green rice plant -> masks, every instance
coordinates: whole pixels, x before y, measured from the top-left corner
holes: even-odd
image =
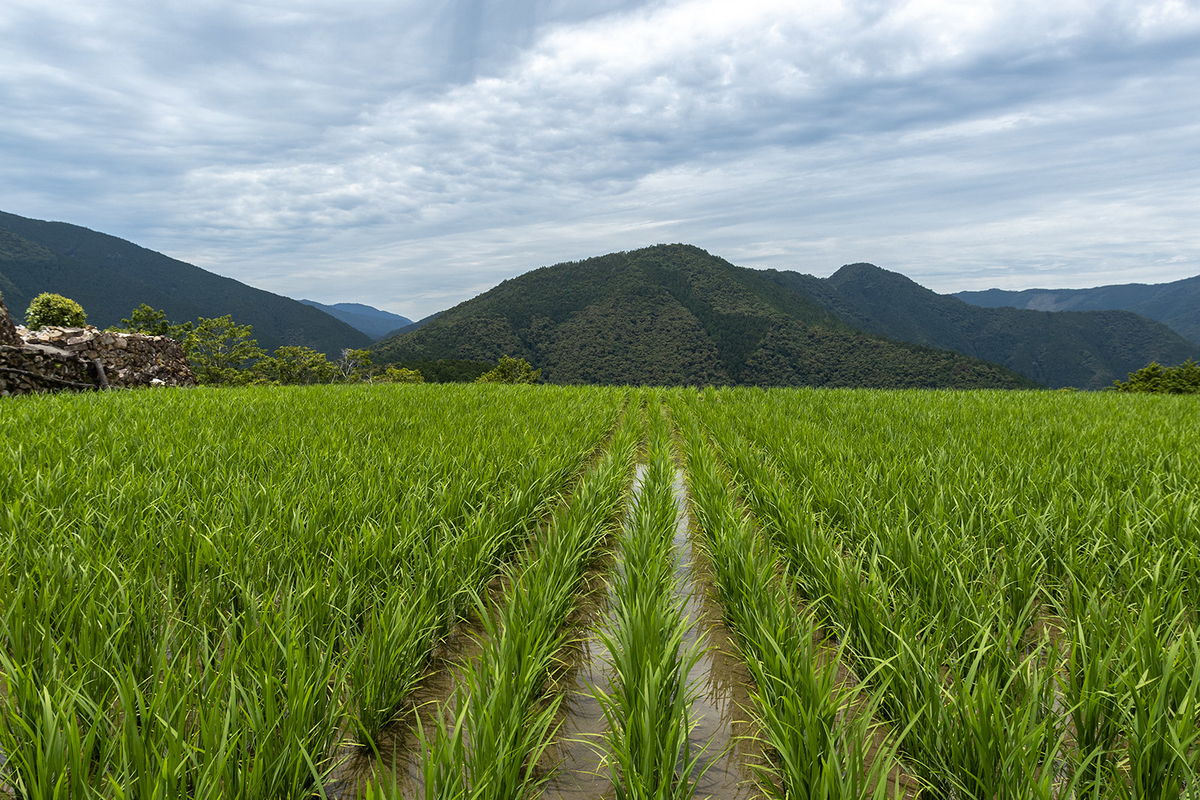
[[[0,706],[0,747],[8,757],[3,769],[5,780],[19,800],[47,800],[68,797],[87,797],[97,760],[103,759],[107,731],[101,711],[90,703],[75,681],[66,680],[50,685],[43,684],[0,652],[0,664],[4,669],[8,695]]]
[[[478,612],[484,626],[482,653],[466,667],[464,681],[456,689],[454,714],[425,741],[426,798],[476,798],[494,800],[513,800],[534,795],[548,776],[538,776],[535,762],[545,753],[557,728],[555,718],[561,698],[547,692],[547,682],[568,637],[564,625],[573,608],[584,570],[597,553],[625,496],[639,431],[628,422],[619,428],[606,455],[578,486],[569,503],[556,511],[543,540],[509,568],[510,587],[498,609],[481,605]]]
[[[743,481],[740,488],[772,541],[780,546],[803,589],[827,624],[842,634],[844,651],[876,685],[882,712],[907,731],[903,746],[909,761],[935,796],[1042,797],[1061,791],[1056,765],[1063,742],[1063,721],[1054,706],[1054,684],[1042,663],[1056,658],[1044,643],[1021,655],[1034,610],[1045,594],[1039,584],[1043,569],[1027,535],[1015,530],[999,559],[976,538],[945,522],[952,500],[937,495],[927,500],[914,492],[915,481],[895,482],[894,475],[868,465],[865,476],[824,476],[795,460],[807,480],[852,487],[864,480],[886,483],[889,491],[868,503],[865,495],[816,492],[809,484],[789,485],[759,430],[746,425],[749,416],[744,411],[708,421],[716,442]],[[733,428],[735,423],[765,442],[762,448],[751,447]],[[921,464],[920,458],[897,465],[901,473]],[[829,506],[812,507],[824,495]]]
[[[816,628],[811,616],[797,613],[778,578],[775,558],[759,539],[735,505],[728,486],[702,436],[691,430],[687,445],[689,479],[697,520],[705,535],[703,549],[713,569],[724,615],[738,635],[738,644],[755,680],[756,715],[774,756],[762,783],[765,790],[782,798],[886,798],[889,775],[898,764],[895,741],[887,742],[868,758],[867,742],[872,730],[871,716],[880,699],[867,693],[862,706],[854,708],[862,690],[846,687],[838,678],[839,656],[822,661],[815,652]]]
[[[1116,396],[990,393],[854,392],[750,392],[735,390],[680,397],[677,402],[713,437],[751,511],[796,576],[796,584],[828,626],[842,633],[849,657],[867,671],[876,663],[883,710],[892,719],[915,720],[903,746],[934,796],[1070,796],[1118,796],[1135,789],[1145,797],[1174,784],[1160,776],[1187,774],[1193,746],[1183,695],[1197,590],[1200,463],[1186,457],[1200,446],[1195,403],[1128,403]],[[1089,604],[1072,599],[1073,586],[1112,600],[1107,622],[1095,623]],[[1123,620],[1122,607],[1157,620],[1156,640]],[[1151,651],[1163,657],[1182,639],[1174,667],[1154,663]],[[1059,648],[1052,630],[1065,629],[1068,645]],[[1164,687],[1157,674],[1177,676]]]
[[[1130,798],[1178,797],[1190,783],[1194,794],[1200,756],[1196,744],[1200,734],[1197,702],[1200,691],[1200,648],[1194,628],[1180,629],[1180,618],[1166,619],[1155,616],[1153,608],[1146,608],[1129,622],[1130,658],[1135,668],[1124,673],[1124,687],[1129,699],[1124,731],[1128,741],[1127,766]]]
[[[367,618],[357,644],[349,658],[349,679],[353,695],[352,706],[358,710],[355,722],[364,741],[371,745],[418,682],[434,645],[459,615],[455,608],[447,608],[462,589],[463,577],[455,561],[438,559],[433,565],[446,564],[445,569],[427,568],[418,570],[410,585],[392,586],[386,597],[367,610]]]
[[[1059,719],[1051,713],[1053,681],[1037,664],[1037,653],[1024,660],[1017,669],[1006,669],[986,657],[989,645],[981,642],[970,665],[955,686],[949,701],[952,737],[946,749],[946,763],[941,766],[947,778],[963,796],[971,797],[1052,799],[1062,790],[1054,783],[1058,777],[1054,767],[1063,737]]]
[[[1096,590],[1075,581],[1071,588],[1072,615],[1075,621],[1070,632],[1068,668],[1061,679],[1064,700],[1069,706],[1075,741],[1073,769],[1077,779],[1080,797],[1106,797],[1106,787],[1119,781],[1113,770],[1124,721],[1129,712],[1126,706],[1131,697],[1125,690],[1128,681],[1124,673],[1132,668],[1123,657],[1125,649],[1121,642],[1121,612],[1112,601]]]
[[[449,387],[433,391],[380,386],[111,394],[103,398],[20,397],[0,408],[0,423],[11,432],[0,444],[0,650],[6,686],[21,688],[26,705],[1,704],[0,732],[14,777],[40,787],[66,773],[80,796],[307,797],[317,791],[349,738],[370,743],[399,707],[435,645],[581,470],[625,400],[621,391]]]
[[[678,523],[673,484],[675,472],[668,429],[656,402],[650,410],[651,426],[648,467],[644,470],[637,495],[619,538],[620,566],[610,580],[612,611],[608,626],[596,633],[609,652],[612,683],[607,692],[598,687],[591,688],[608,722],[606,758],[610,766],[615,793],[619,800],[659,799],[686,800],[694,794],[694,780],[703,773],[703,749],[694,750],[689,739],[693,728],[689,715],[696,689],[687,685],[687,676],[703,654],[702,641],[683,645],[690,626],[683,614],[682,590],[675,578],[674,534]]]

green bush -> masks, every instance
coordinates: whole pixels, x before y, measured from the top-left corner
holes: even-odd
[[[535,369],[524,359],[513,358],[508,356],[502,356],[495,368],[476,379],[475,383],[534,384],[538,382],[542,369]]]
[[[276,349],[273,357],[264,355],[250,368],[260,381],[285,385],[312,384],[324,384],[333,383],[338,377],[339,373],[336,365],[328,360],[327,356],[323,353],[304,346],[283,346]]]
[[[392,383],[424,383],[424,378],[419,370],[400,367],[388,367],[381,377],[381,382]]]
[[[1117,381],[1113,383],[1117,391],[1147,393],[1189,394],[1200,393],[1200,365],[1191,359],[1175,367],[1164,367],[1155,362],[1129,375],[1129,380],[1125,382]]]
[[[48,326],[75,327],[83,327],[86,323],[86,314],[83,308],[75,301],[58,294],[44,292],[34,297],[25,314],[26,326],[33,331]]]

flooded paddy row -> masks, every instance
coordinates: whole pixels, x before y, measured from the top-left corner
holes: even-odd
[[[688,628],[682,646],[684,650],[698,643],[702,653],[685,677],[694,694],[690,713],[689,748],[704,754],[688,780],[694,783],[696,796],[728,800],[742,800],[759,795],[751,763],[761,763],[762,756],[749,715],[751,680],[714,603],[702,559],[697,558],[691,539],[692,528],[684,472],[676,469],[672,489],[675,511],[672,571]],[[561,696],[556,735],[537,765],[537,774],[545,779],[540,795],[548,800],[581,800],[616,796],[605,751],[606,718],[596,695],[610,687],[612,655],[596,631],[612,624],[610,572],[622,568],[609,548],[585,571],[576,606],[568,622],[570,639],[551,678],[550,692]],[[404,709],[381,737],[376,749],[354,748],[324,788],[330,797],[353,798],[363,791],[367,782],[393,784],[403,797],[425,796],[422,746],[418,730],[426,735],[455,716],[457,692],[463,688],[464,669],[485,650],[486,628],[475,614],[455,628],[437,650],[427,672]],[[646,463],[638,463],[635,468],[626,517],[630,517],[640,499],[647,471]],[[511,581],[498,579],[492,582],[484,608],[493,612],[503,602]]]

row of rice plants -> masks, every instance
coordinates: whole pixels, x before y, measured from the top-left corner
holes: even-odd
[[[879,685],[888,687],[883,696],[884,707],[893,722],[910,728],[904,747],[919,773],[936,793],[991,796],[987,791],[1018,787],[1019,793],[1047,790],[1053,774],[1044,772],[1045,711],[1050,701],[1046,676],[1037,658],[1015,648],[1028,624],[1025,619],[984,618],[991,586],[942,583],[942,605],[926,607],[889,573],[877,551],[867,550],[847,556],[823,542],[799,537],[785,526],[793,506],[764,453],[739,451],[729,442],[725,452],[749,485],[743,492],[774,541],[783,548],[810,598],[831,628],[838,631],[855,656],[860,672],[873,672]],[[944,670],[955,676],[948,694],[944,683]],[[764,494],[775,488],[774,502],[764,502]],[[958,625],[942,624],[947,618]],[[973,628],[974,636],[962,636]]]
[[[509,569],[509,588],[496,607],[478,609],[485,628],[483,652],[467,666],[463,681],[456,689],[453,714],[437,730],[425,734],[424,773],[425,797],[442,799],[514,800],[535,795],[548,776],[538,773],[537,763],[554,736],[561,697],[548,689],[552,673],[568,641],[566,622],[575,605],[584,573],[603,545],[627,499],[632,468],[642,430],[632,413],[618,430],[605,456],[573,493],[568,504],[556,510],[543,539],[524,553]]]
[[[881,393],[766,394],[723,397],[698,406],[741,478],[746,499],[786,553],[804,591],[842,632],[861,661],[890,660],[891,685],[885,705],[898,719],[914,721],[905,746],[937,794],[982,797],[1065,796],[1073,780],[1082,793],[1175,797],[1195,768],[1195,646],[1185,566],[1195,561],[1197,467],[1178,456],[1196,443],[1195,426],[1161,432],[1162,422],[1197,412],[1181,404],[1127,404],[1113,398],[1052,395]],[[1095,567],[1096,553],[1117,554],[1122,570]],[[1066,636],[1056,635],[1054,620],[1062,615]]]
[[[811,614],[798,609],[785,580],[780,580],[778,559],[772,547],[759,538],[744,515],[703,430],[689,423],[679,404],[675,418],[684,420],[688,478],[695,516],[703,533],[701,547],[711,565],[724,617],[738,635],[738,643],[756,684],[753,696],[758,720],[773,760],[761,784],[766,791],[779,798],[884,798],[889,794],[889,775],[898,765],[895,743],[877,735],[873,718],[880,697],[839,679],[840,649],[831,658],[822,655],[820,632]],[[883,744],[871,753],[871,743],[881,737]]]
[[[682,589],[675,578],[676,560],[674,541],[678,515],[674,495],[675,473],[670,428],[662,413],[660,397],[652,396],[649,414],[648,465],[640,471],[640,483],[619,539],[620,566],[610,580],[612,606],[609,624],[597,633],[610,654],[611,683],[608,691],[594,688],[608,727],[607,756],[617,800],[688,800],[695,791],[693,780],[700,771],[703,752],[690,747],[690,712],[695,690],[687,685],[687,676],[702,654],[703,640],[684,645],[691,621],[684,617]]]
[[[1024,398],[1031,407],[995,426],[994,438],[1008,440],[993,459],[1000,471],[1017,475],[1031,469],[1055,475],[1056,493],[1027,479],[980,485],[938,468],[909,497],[931,491],[925,485],[937,483],[941,494],[957,498],[942,516],[963,518],[962,507],[1005,509],[1019,502],[1030,524],[1013,523],[1013,514],[997,514],[991,536],[992,572],[968,567],[983,574],[998,574],[1020,596],[1037,595],[1047,612],[1063,618],[1063,650],[1071,653],[1059,707],[1067,707],[1071,769],[1091,791],[1100,786],[1147,797],[1175,795],[1196,767],[1196,751],[1190,745],[1196,682],[1191,680],[1197,658],[1187,596],[1193,585],[1188,566],[1196,560],[1197,464],[1185,456],[1196,446],[1195,407],[1178,403],[1127,404],[1116,398],[1057,399],[1035,396]],[[963,449],[940,464],[972,458],[960,441],[980,436],[973,426],[961,424],[951,446]],[[893,473],[922,458],[907,441],[907,454],[893,460]],[[1067,418],[1073,439],[1065,439],[1061,427]],[[1092,602],[1101,596],[1118,602]],[[1144,429],[1146,437],[1129,435]],[[1092,714],[1107,709],[1102,719]]]
[[[570,483],[611,424],[624,398],[621,392],[539,391],[485,387],[316,387],[20,398],[3,406],[0,484],[0,654],[6,689],[0,704],[0,745],[7,758],[4,781],[21,797],[308,796],[321,789],[343,742],[371,741],[403,701],[437,642]]]

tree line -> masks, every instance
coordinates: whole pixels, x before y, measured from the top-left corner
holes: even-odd
[[[1165,367],[1155,362],[1133,373],[1129,373],[1129,379],[1125,381],[1114,381],[1114,387],[1117,391],[1141,393],[1190,394],[1200,393],[1200,366],[1191,358],[1183,363],[1173,367]]]
[[[240,325],[229,315],[212,318],[199,317],[195,322],[172,323],[164,312],[143,303],[122,320],[122,327],[112,329],[172,338],[179,342],[199,383],[210,385],[292,385],[346,383],[422,383],[426,379],[420,370],[394,364],[374,365],[369,349],[344,349],[338,359],[330,360],[325,353],[303,346],[280,346],[271,355],[257,345],[250,325]],[[47,326],[81,327],[86,324],[86,312],[77,302],[57,294],[43,293],[35,298],[26,312],[26,325],[34,330]],[[483,367],[474,372],[474,382],[495,383],[538,383],[541,370],[535,370],[524,360],[504,356],[491,371]],[[430,363],[429,367],[436,379],[444,374],[459,376],[470,373],[470,365]]]
[[[180,342],[199,383],[221,385],[275,384],[284,385],[369,382],[374,383],[421,383],[426,380],[419,370],[396,365],[374,365],[369,349],[343,349],[338,360],[332,361],[323,353],[304,346],[282,346],[269,355],[256,344],[250,325],[239,325],[228,315],[211,319],[201,317],[194,323],[172,324],[164,312],[143,304],[122,321],[125,330],[167,336]],[[541,370],[535,370],[524,360],[503,356],[494,368],[474,378],[479,383],[538,383]]]

